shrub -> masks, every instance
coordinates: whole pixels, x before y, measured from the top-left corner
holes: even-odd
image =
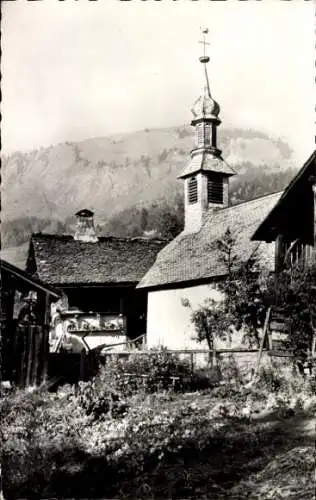
[[[125,415],[129,406],[124,402],[116,391],[114,392],[105,384],[102,376],[96,376],[93,380],[79,384],[79,389],[77,393],[78,401],[81,406],[85,411],[86,415],[90,416],[94,419],[98,419],[108,415],[114,418],[118,418]]]
[[[232,382],[238,385],[239,385],[243,382],[243,378],[237,363],[233,355],[231,353],[227,359],[223,359],[220,364],[220,369],[221,379],[224,381],[228,382]]]
[[[201,374],[195,372],[194,374],[187,360],[182,360],[176,355],[169,352],[163,349],[153,349],[147,354],[136,354],[127,359],[117,359],[108,361],[99,376],[102,381],[115,391],[125,396],[130,395],[138,391],[142,391],[145,393],[153,393],[162,390],[191,390],[201,388],[205,388],[210,385],[209,380]]]
[[[14,491],[18,497],[35,498],[45,496],[56,476],[65,465],[80,462],[77,458],[83,455],[80,442],[80,436],[83,429],[87,424],[84,413],[78,405],[75,398],[63,398],[45,393],[26,393],[18,391],[13,395],[2,398],[0,406],[1,430],[1,460],[3,472],[4,494]]]
[[[282,390],[286,390],[286,382],[284,378],[278,371],[270,367],[262,367],[259,372],[258,383],[257,381],[257,386],[270,393],[278,392]]]

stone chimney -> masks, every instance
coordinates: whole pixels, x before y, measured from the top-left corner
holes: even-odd
[[[94,225],[94,213],[87,209],[83,209],[75,214],[77,218],[77,224],[74,239],[79,241],[86,242],[96,243],[98,240],[95,230]]]

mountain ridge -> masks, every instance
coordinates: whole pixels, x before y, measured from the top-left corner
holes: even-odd
[[[183,224],[183,181],[177,178],[190,158],[190,152],[194,146],[194,129],[186,124],[167,128],[149,129],[103,137],[96,137],[75,142],[69,141],[25,152],[17,152],[2,156],[2,245],[12,260],[16,252],[18,263],[32,232],[51,232],[59,234],[72,231],[75,213],[84,207],[92,209],[95,213],[95,221],[100,234],[134,237],[145,231],[165,232],[164,236],[172,237],[180,231]],[[291,149],[285,141],[254,129],[220,127],[218,141],[224,158],[238,174],[230,180],[230,197],[233,204],[284,189],[297,170]]]
[[[76,210],[89,203],[100,217],[104,218],[136,204],[145,204],[154,199],[167,198],[176,187],[180,190],[181,183],[177,177],[187,161],[194,142],[193,138],[194,134],[192,127],[184,126],[139,131],[132,133],[89,139],[77,142],[68,141],[25,153],[16,152],[3,158],[3,220],[12,220],[25,215],[34,216],[40,213],[42,217],[59,218],[64,219],[72,215]],[[292,151],[283,140],[272,139],[264,133],[250,129],[223,129],[219,133],[219,141],[225,160],[241,174],[253,167],[267,165],[274,170],[287,169],[292,159]]]

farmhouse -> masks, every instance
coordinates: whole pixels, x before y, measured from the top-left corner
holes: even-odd
[[[276,260],[275,265],[276,271],[296,264],[303,261],[307,264],[315,262],[316,214],[316,151],[314,151],[295,177],[290,183],[284,191],[274,207],[260,224],[253,235],[253,240],[269,242],[276,241]]]
[[[315,152],[311,157],[285,191],[268,195],[230,207],[229,198],[229,178],[236,173],[224,160],[217,144],[217,128],[221,123],[219,117],[220,107],[211,94],[207,70],[208,57],[204,55],[199,59],[204,67],[205,83],[204,91],[194,104],[192,109],[193,117],[191,124],[195,127],[196,135],[194,148],[191,152],[191,157],[181,176],[184,184],[185,228],[177,237],[160,251],[154,264],[145,275],[138,286],[138,290],[148,290],[147,341],[149,346],[160,344],[175,349],[193,349],[201,348],[194,339],[195,331],[190,319],[191,311],[184,305],[188,300],[194,309],[208,298],[217,300],[221,297],[216,284],[227,272],[227,266],[224,264],[216,242],[223,237],[228,228],[237,242],[234,250],[239,263],[246,263],[255,253],[260,265],[268,271],[282,268],[287,262],[293,263],[301,259],[313,259],[315,254]],[[241,335],[235,335],[235,346],[241,342]]]
[[[63,298],[58,305],[62,316],[69,319],[68,326],[74,333],[90,330],[90,335],[85,338],[90,349],[107,339],[109,343],[119,343],[125,337],[132,339],[146,333],[147,294],[143,291],[135,292],[136,285],[154,262],[157,254],[165,244],[165,240],[138,238],[129,239],[110,237],[97,237],[94,226],[94,213],[86,209],[77,213],[77,227],[74,235],[65,235],[33,234],[31,238],[26,266],[26,272],[63,291]]]

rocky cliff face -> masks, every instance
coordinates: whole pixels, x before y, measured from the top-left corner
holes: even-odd
[[[182,181],[177,178],[188,158],[193,145],[193,129],[187,125],[165,129],[156,129],[109,137],[89,139],[81,142],[67,142],[25,153],[19,152],[2,158],[2,230],[4,247],[11,247],[25,243],[32,231],[64,231],[72,220],[73,214],[83,207],[95,211],[97,224],[103,226],[123,212],[150,207],[154,201],[156,205],[171,205],[182,193]],[[221,128],[219,142],[224,158],[240,174],[231,181],[231,198],[234,203],[283,188],[294,174],[291,149],[285,142],[255,130]]]

